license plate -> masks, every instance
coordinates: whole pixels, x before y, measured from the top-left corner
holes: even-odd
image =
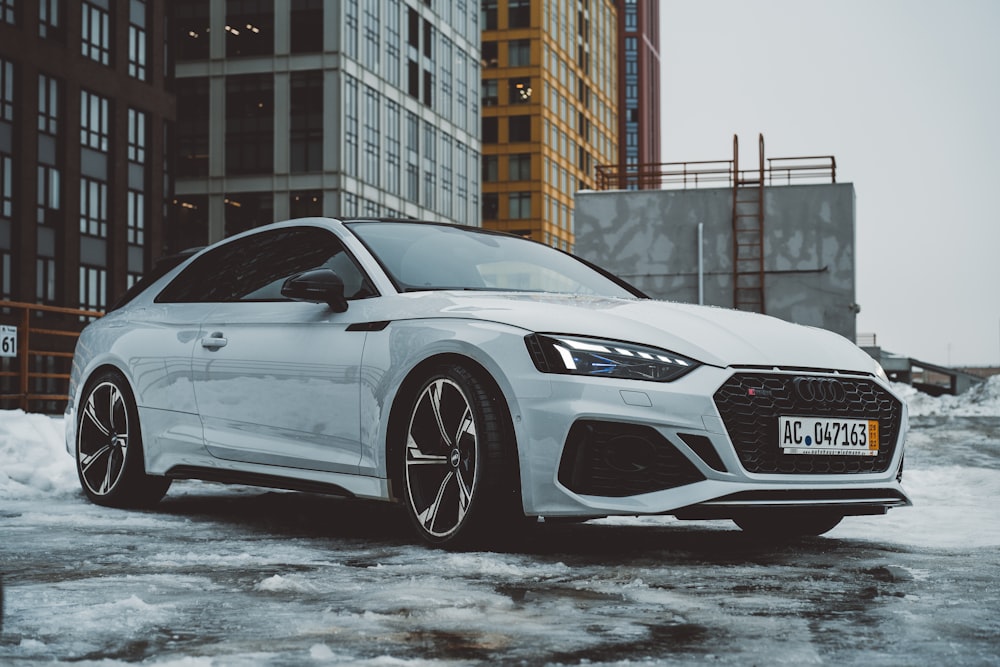
[[[779,416],[779,444],[785,454],[876,456],[879,450],[879,424],[878,420],[854,419],[842,419],[811,417],[793,417]]]

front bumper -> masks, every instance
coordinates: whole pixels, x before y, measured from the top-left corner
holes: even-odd
[[[883,513],[889,508],[911,504],[899,481],[907,424],[906,407],[881,380],[862,374],[770,369],[766,372],[704,366],[675,382],[661,383],[552,375],[550,393],[518,409],[522,495],[527,515],[591,517],[614,515],[672,514],[682,518],[729,518],[748,509],[778,507],[819,508],[838,511],[845,515]],[[777,443],[777,416],[791,414],[879,419],[884,436],[878,457],[783,455]],[[850,398],[802,403],[783,391],[801,377],[832,379],[847,387]],[[764,392],[754,392],[752,410],[730,406],[747,387],[763,381]],[[589,439],[581,444],[581,424]]]

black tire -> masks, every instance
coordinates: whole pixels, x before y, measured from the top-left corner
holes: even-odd
[[[839,513],[823,510],[776,509],[748,511],[732,519],[745,532],[753,536],[768,539],[791,539],[810,536],[819,536],[831,530],[839,524],[844,517]]]
[[[77,472],[82,487],[89,500],[100,505],[122,508],[148,507],[160,500],[168,490],[171,480],[165,477],[146,475],[141,433],[135,399],[127,382],[118,371],[106,370],[96,375],[88,382],[82,395],[77,416],[76,449]]]
[[[431,545],[452,548],[482,547],[502,541],[523,522],[517,470],[516,446],[504,400],[463,366],[445,363],[433,368],[419,385],[414,398],[407,406],[404,442],[393,451],[402,459],[400,468],[404,503],[411,521],[421,539]]]

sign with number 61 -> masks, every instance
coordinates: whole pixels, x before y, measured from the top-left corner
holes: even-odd
[[[17,357],[17,327],[6,325],[0,325],[0,357]]]

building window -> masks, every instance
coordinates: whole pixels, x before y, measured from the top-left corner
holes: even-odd
[[[414,202],[418,201],[419,193],[419,120],[416,115],[408,111],[406,117],[406,141],[407,145],[406,187],[405,197]]]
[[[315,52],[323,52],[323,0],[292,0],[290,19],[290,34],[291,40],[290,49],[292,53]]]
[[[346,174],[357,177],[358,172],[358,158],[359,136],[358,118],[359,112],[358,79],[346,74],[344,101],[344,140],[345,144],[344,165],[344,170]]]
[[[482,0],[481,5],[481,18],[482,30],[497,30],[497,0]]]
[[[16,4],[15,0],[0,0],[0,22],[5,22],[12,25],[16,25],[16,19],[15,14]]]
[[[442,103],[440,106],[440,112],[446,120],[451,120],[452,116],[453,91],[452,88],[452,42],[446,38],[442,38],[440,64],[438,70],[440,79],[441,91],[440,99]]]
[[[440,158],[441,172],[441,184],[442,194],[440,212],[447,217],[452,216],[452,194],[453,172],[452,163],[453,157],[452,138],[446,134],[442,132],[441,141],[441,153]]]
[[[385,43],[387,55],[385,62],[386,76],[390,84],[394,87],[399,87],[400,62],[400,8],[398,0],[389,0],[386,5],[386,39]]]
[[[320,217],[323,215],[323,195],[321,191],[296,191],[289,194],[289,209],[291,218]]]
[[[56,303],[57,299],[57,265],[54,258],[44,257],[38,257],[36,260],[36,300],[41,303],[50,304]]]
[[[80,187],[80,233],[101,238],[107,238],[108,212],[108,188],[105,182],[89,178],[82,177]]]
[[[498,104],[498,81],[495,79],[483,79],[481,85],[482,86],[481,101],[483,107],[490,106],[494,106]]]
[[[145,165],[148,139],[147,114],[131,108],[128,111],[128,145],[127,156],[129,163],[129,178],[127,198],[127,243],[136,246],[143,246],[147,214],[146,200],[147,180]]]
[[[408,33],[407,44],[415,49],[419,49],[419,43],[420,21],[418,12],[412,8],[408,8]]]
[[[274,54],[273,31],[274,19],[274,0],[226,0],[226,22],[225,26],[226,56],[231,57],[267,55]]]
[[[39,163],[37,170],[37,220],[38,224],[56,225],[60,222],[61,200],[61,173],[57,167]]]
[[[143,165],[146,158],[147,130],[146,124],[147,118],[147,113],[130,108],[128,110],[128,143],[127,156],[129,161]]]
[[[108,99],[81,89],[81,145],[106,153],[109,149],[109,103]]]
[[[129,53],[128,70],[129,76],[142,80],[147,80],[147,51],[146,36],[147,6],[145,0],[131,0],[129,14]]]
[[[385,189],[394,194],[400,194],[400,176],[401,154],[400,131],[400,107],[396,102],[389,100],[387,104],[386,115],[386,128],[385,132],[386,142],[386,178]]]
[[[496,220],[499,216],[499,194],[497,193],[485,192],[487,193],[483,193],[482,216],[483,220]]]
[[[530,0],[508,0],[508,28],[521,28],[530,27],[531,23],[531,4]]]
[[[428,123],[423,124],[424,136],[423,148],[424,176],[424,195],[421,202],[423,206],[430,209],[434,209],[436,205],[436,177],[437,159],[436,150],[437,144],[435,127]]]
[[[171,223],[165,230],[166,245],[168,252],[176,252],[189,248],[199,247],[208,244],[208,197],[204,195],[183,195],[172,200]]]
[[[292,72],[291,79],[290,112],[291,133],[290,138],[290,169],[292,173],[315,172],[322,170],[323,106],[323,71],[316,71]]]
[[[273,173],[273,79],[271,74],[228,76],[226,82],[226,173],[239,174],[259,173],[268,174]]]
[[[498,143],[499,139],[498,132],[498,117],[483,117],[482,120],[482,132],[481,130],[482,143],[487,144],[493,144]]]
[[[531,141],[531,116],[522,115],[520,116],[513,116],[509,117],[509,142],[527,142]]]
[[[258,192],[246,192],[248,193],[227,194],[224,199],[225,209],[225,236],[229,236],[273,222],[273,196],[270,192],[266,193]]]
[[[358,9],[357,0],[343,0],[344,19],[343,36],[343,50],[344,54],[352,58],[357,57],[358,21]]]
[[[0,217],[8,219],[13,218],[13,167],[12,156],[0,153]]]
[[[39,132],[54,136],[58,136],[60,110],[59,109],[61,84],[57,79],[44,75],[39,75],[39,107],[37,128]]]
[[[498,66],[498,42],[494,41],[482,41],[481,56],[481,64],[482,68],[490,68]]]
[[[202,0],[175,0],[171,2],[174,14],[174,24],[177,36],[177,60],[208,60],[210,52],[209,28],[210,20],[209,3]]]
[[[433,59],[434,30],[432,24],[425,20],[423,22],[423,55],[429,59]]]
[[[13,296],[13,291],[12,278],[13,274],[12,263],[12,256],[10,252],[6,250],[0,250],[0,298],[7,300],[12,300]]]
[[[14,99],[14,67],[12,62],[6,60],[0,59],[0,120],[11,122],[13,121]]]
[[[530,78],[513,78],[509,80],[508,100],[510,104],[528,104],[531,100],[533,91]]]
[[[62,0],[39,0],[39,36],[46,39],[52,39],[58,41],[63,41],[65,36],[63,28]]]
[[[531,154],[515,154],[509,156],[509,181],[525,181],[531,179]]]
[[[83,309],[103,311],[106,307],[107,303],[106,295],[107,291],[107,270],[103,268],[90,266],[80,266],[79,273],[79,304]]]
[[[144,243],[145,220],[146,216],[145,196],[143,192],[130,189],[127,194],[127,240],[128,244],[141,247]]]
[[[482,182],[497,182],[499,179],[499,158],[495,155],[482,155]]]
[[[381,0],[364,0],[363,29],[365,66],[374,71],[378,71],[381,47],[380,36],[379,5]]]
[[[363,137],[364,145],[364,177],[367,184],[376,187],[380,184],[381,162],[380,157],[380,129],[379,118],[380,114],[379,93],[369,86],[365,86],[364,117],[363,121],[364,133]]]
[[[524,219],[531,218],[531,192],[515,192],[509,194],[509,219]]]
[[[512,67],[530,66],[530,40],[511,40],[508,44],[508,65]]]
[[[208,77],[178,79],[176,83],[177,99],[177,123],[176,127],[178,164],[177,175],[184,177],[202,177],[208,175],[209,167],[208,155],[210,106]]]
[[[423,101],[424,105],[428,107],[432,107],[433,101],[433,76],[431,72],[427,70],[424,70],[423,75],[424,82]]]
[[[420,76],[419,71],[419,66],[417,62],[409,58],[408,63],[408,86],[407,91],[410,96],[419,99],[419,80]]]
[[[110,65],[110,16],[108,10],[85,0],[81,4],[82,8],[81,27],[81,54],[104,65]]]

